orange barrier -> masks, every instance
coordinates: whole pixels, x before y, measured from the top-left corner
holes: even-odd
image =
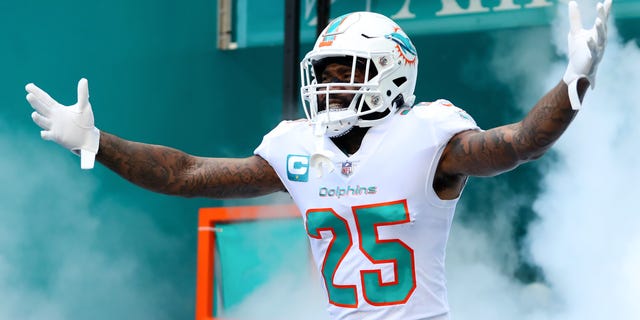
[[[223,320],[213,316],[214,271],[215,254],[215,233],[217,224],[222,223],[271,219],[293,218],[300,217],[299,211],[295,205],[291,204],[281,205],[245,206],[227,207],[201,208],[199,211],[197,263],[196,295],[195,320]]]

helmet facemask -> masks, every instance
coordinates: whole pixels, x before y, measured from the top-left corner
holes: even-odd
[[[341,135],[345,133],[356,124],[359,112],[368,109],[362,96],[375,89],[373,83],[368,83],[373,75],[377,74],[375,67],[371,69],[371,63],[367,59],[341,55],[307,60],[307,65],[302,67],[303,77],[302,96],[307,117],[317,124],[325,127],[327,134],[332,137]]]
[[[347,133],[353,126],[370,127],[382,121],[398,107],[404,104],[404,98],[393,90],[381,91],[381,82],[389,82],[389,76],[399,67],[389,55],[357,53],[348,56],[343,54],[317,57],[309,56],[301,63],[302,88],[301,93],[306,116],[317,126],[317,130],[324,130],[329,137],[335,137]],[[339,79],[335,78],[325,81],[323,74],[328,66],[335,63],[347,67],[347,73],[350,77]],[[396,80],[400,85],[405,82],[406,80]],[[357,73],[364,76],[356,77]]]

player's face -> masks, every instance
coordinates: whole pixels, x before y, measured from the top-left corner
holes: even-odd
[[[351,64],[347,65],[338,62],[334,62],[327,65],[325,69],[322,72],[319,79],[323,84],[332,83],[345,83],[345,85],[335,85],[330,87],[331,90],[358,90],[358,87],[346,85],[351,82],[352,72],[352,68]],[[334,110],[347,108],[356,94],[350,93],[333,93],[329,95],[329,108]],[[360,66],[355,69],[354,83],[363,83],[365,79],[364,72]],[[318,111],[321,111],[325,109],[327,95],[321,94],[318,97]]]

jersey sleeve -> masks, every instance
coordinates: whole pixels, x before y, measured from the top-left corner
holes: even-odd
[[[273,142],[280,137],[291,131],[300,122],[296,121],[285,120],[280,122],[277,126],[263,137],[262,141],[259,146],[255,149],[253,153],[260,156],[269,162],[269,161],[274,154],[274,152],[279,152],[276,150],[274,151],[272,146],[277,144]]]

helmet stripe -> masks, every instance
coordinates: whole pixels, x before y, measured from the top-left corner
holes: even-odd
[[[320,42],[319,46],[322,47],[326,46],[330,46],[335,39],[337,31],[339,27],[343,22],[350,14],[345,14],[333,20],[327,28],[324,34],[324,37],[322,42]]]

